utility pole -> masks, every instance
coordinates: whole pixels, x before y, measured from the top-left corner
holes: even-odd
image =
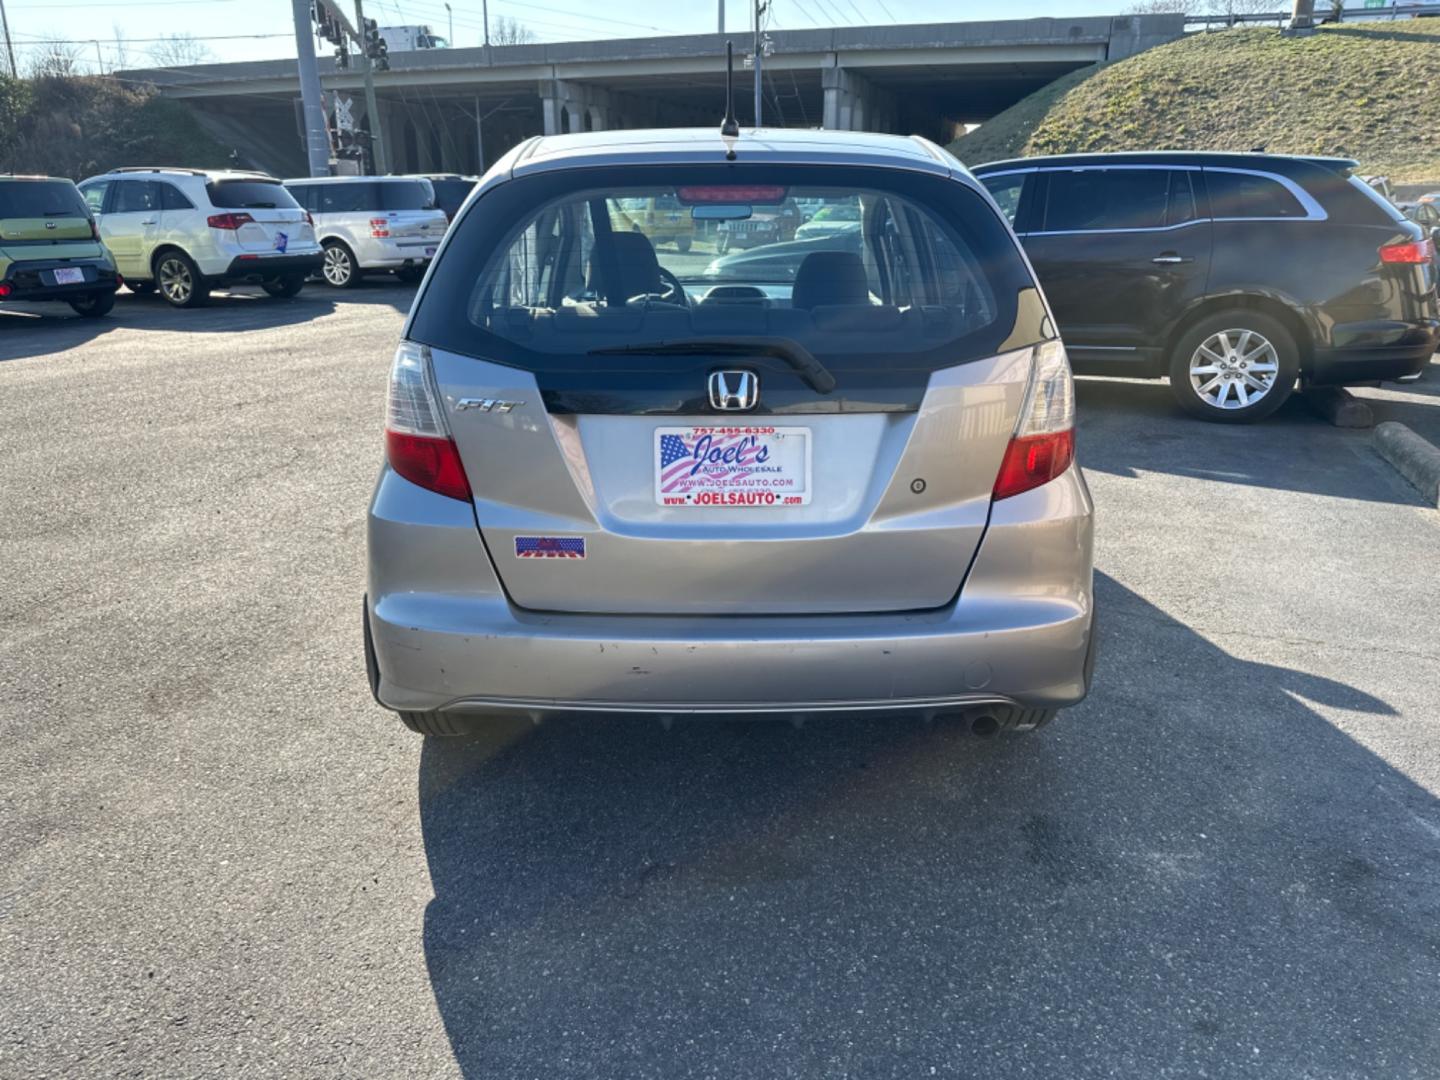
[[[387,175],[389,171],[382,133],[382,124],[374,88],[374,65],[369,55],[365,34],[366,23],[361,0],[355,0],[355,11],[358,39],[357,44],[361,59],[367,122],[371,146],[372,166],[376,175]]]
[[[18,78],[18,74],[12,42],[8,25],[8,17],[5,11],[4,0],[0,0],[0,24],[3,24],[3,30],[8,57],[11,77]]]
[[[763,16],[768,8],[768,0],[755,0],[754,10],[754,112],[756,129],[762,126],[762,60],[763,56],[762,27]]]
[[[488,0],[482,0],[483,43],[488,52],[490,45],[490,37],[488,17]]]
[[[449,2],[444,2],[444,6],[447,12],[448,26],[448,36],[447,40],[451,48],[454,47],[455,43],[453,27],[453,11]]]
[[[311,6],[309,0],[292,0],[292,11],[296,41],[308,164],[311,176],[329,176],[330,143],[321,98],[321,87],[314,50],[314,37],[311,25]]]
[[[717,26],[718,32],[722,37],[725,32],[725,4],[726,0],[718,0],[718,22]]]

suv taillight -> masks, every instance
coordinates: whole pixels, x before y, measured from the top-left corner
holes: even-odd
[[[411,342],[401,342],[396,352],[390,374],[385,431],[386,458],[390,466],[398,475],[424,488],[452,498],[468,501],[473,496],[456,446],[448,431],[439,405],[440,397],[433,381],[428,348]]]
[[[390,236],[388,219],[384,218],[370,218],[371,238],[386,238]]]
[[[96,222],[92,217],[89,222],[92,239],[98,241],[101,239]]]
[[[1074,386],[1065,348],[1058,339],[1034,347],[1031,376],[1019,422],[1005,452],[993,489],[993,498],[999,500],[1023,493],[1053,480],[1066,471],[1074,460]]]
[[[237,230],[244,225],[254,221],[253,217],[247,213],[221,213],[223,214],[212,215],[207,218],[207,223],[209,227],[222,230]]]
[[[1415,264],[1423,264],[1432,261],[1435,256],[1434,242],[1430,237],[1421,241],[1387,245],[1381,247],[1378,252],[1382,263]]]
[[[314,226],[314,221],[311,212],[305,210],[304,217],[305,222],[313,228]]]

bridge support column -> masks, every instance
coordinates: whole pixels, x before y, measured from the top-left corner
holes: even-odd
[[[875,86],[859,73],[840,67],[838,57],[832,53],[827,57],[826,64],[822,69],[822,85],[824,97],[823,127],[831,130],[892,131],[898,122],[897,103],[893,94]]]
[[[608,120],[614,111],[612,95],[604,89],[566,80],[553,78],[540,81],[538,92],[542,102],[545,135],[592,130],[606,130]]]

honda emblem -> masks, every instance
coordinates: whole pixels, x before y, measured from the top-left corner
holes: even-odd
[[[759,387],[758,376],[752,372],[739,370],[713,371],[709,376],[708,386],[711,408],[720,411],[747,411],[755,408],[759,400]]]

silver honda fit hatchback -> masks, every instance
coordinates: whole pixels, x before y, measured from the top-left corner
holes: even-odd
[[[460,734],[497,717],[641,713],[662,717],[866,712],[956,716],[979,732],[1035,727],[1087,694],[1093,656],[1092,501],[1074,457],[1074,392],[1066,354],[1021,249],[992,200],[953,157],[921,139],[825,131],[671,131],[596,133],[529,140],[496,164],[460,211],[415,302],[390,371],[383,465],[368,516],[367,666],[375,698],[422,734]],[[858,228],[719,255],[721,226],[789,206],[859,206]],[[655,231],[625,209],[642,200],[688,218]]]

